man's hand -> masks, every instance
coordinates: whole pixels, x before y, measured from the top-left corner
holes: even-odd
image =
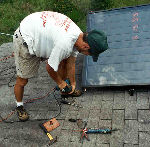
[[[61,90],[67,86],[67,83],[64,81],[62,81],[61,84],[58,85],[58,86]]]
[[[71,85],[72,87],[72,91],[69,93],[67,94],[72,94],[74,92],[76,85],[77,84],[73,84]]]
[[[57,86],[60,88],[61,92],[63,95],[67,95],[73,93],[75,89],[75,84],[70,85],[70,84],[67,83],[69,82],[63,81],[62,83]],[[67,91],[65,92],[61,91],[64,89],[64,91]],[[71,93],[70,91],[71,89]]]

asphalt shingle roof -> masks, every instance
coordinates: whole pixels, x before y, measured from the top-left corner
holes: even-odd
[[[74,99],[76,103],[83,107],[81,108],[76,107],[68,105],[61,105],[61,114],[57,118],[61,126],[50,132],[53,137],[58,136],[58,141],[52,145],[55,147],[97,147],[149,147],[150,139],[149,130],[150,132],[150,124],[149,97],[150,93],[149,90],[140,90],[135,92],[133,96],[130,96],[127,90],[109,89],[105,90],[101,89],[97,90],[93,88],[92,90],[88,90],[80,97]],[[16,113],[11,116],[7,121],[15,121],[14,123],[10,123],[0,122],[0,147],[46,147],[49,142],[48,137],[44,133],[39,126],[39,122],[44,122],[44,120],[40,121],[36,119],[48,119],[48,120],[58,114],[60,109],[56,100],[53,94],[51,94],[42,99],[34,101],[33,103],[29,103],[25,104],[26,109],[30,115],[30,120],[26,122],[15,122],[18,121]],[[3,117],[7,116],[11,110],[16,107],[14,94],[13,91],[13,86],[15,82],[15,78],[12,79],[8,87],[8,83],[13,75],[13,72],[15,67],[14,62],[14,57],[0,63],[0,115]],[[33,78],[29,80],[29,82],[25,88],[24,101],[27,100],[40,97],[46,95],[55,85],[55,84],[48,75],[45,68],[45,63],[43,62],[40,67],[38,77]],[[108,135],[104,134],[89,134],[90,141],[84,140],[82,144],[79,141],[80,137],[80,133],[72,130],[79,130],[79,129],[76,123],[70,122],[67,120],[70,118],[88,120],[87,127],[92,128],[116,128],[120,130]],[[81,86],[81,80],[83,55],[79,55],[77,61],[77,71],[76,69],[77,86],[80,90]],[[7,43],[0,46],[0,58],[8,56],[13,52],[12,47],[12,43]],[[58,92],[55,95],[58,100],[60,100],[60,96]]]

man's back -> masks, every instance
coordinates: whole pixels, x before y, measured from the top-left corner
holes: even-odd
[[[55,45],[62,43],[62,38],[64,43],[60,45],[63,46],[63,44],[71,43],[72,43],[72,40],[77,39],[81,31],[79,28],[71,19],[64,15],[56,12],[46,11],[42,11],[44,12],[38,12],[31,14],[25,18],[24,18],[20,24],[20,31],[24,40],[27,43],[30,54],[37,55],[35,56],[40,57],[49,58],[50,54],[51,54],[52,50],[55,46]]]

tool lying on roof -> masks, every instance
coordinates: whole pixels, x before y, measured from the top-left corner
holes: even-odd
[[[114,131],[118,131],[118,129],[107,129],[109,128],[105,129],[90,129],[86,128],[87,122],[85,121],[83,121],[80,119],[77,120],[77,124],[80,128],[81,124],[83,127],[80,131],[81,132],[81,136],[80,141],[83,141],[84,136],[89,142],[90,140],[87,134],[91,134],[95,133],[100,134],[110,134]],[[80,127],[79,125],[80,123]]]
[[[51,131],[56,128],[60,125],[58,121],[54,118],[44,123],[40,123],[39,125],[46,134],[50,140],[49,146],[50,145],[51,145],[57,141],[57,135],[54,139],[52,136],[49,132],[50,131]]]
[[[43,122],[43,126],[48,130],[46,131],[51,131],[56,128],[60,126],[59,122],[55,119],[57,118],[52,118],[52,119],[44,123]]]
[[[135,89],[133,88],[131,89],[129,89],[128,92],[130,96],[133,96],[135,92]]]
[[[55,138],[54,139],[51,135],[43,125],[41,122],[39,125],[46,134],[50,140],[49,146],[50,145],[57,141],[57,137]]]
[[[82,105],[81,104],[77,104],[75,100],[69,101],[69,99],[67,98],[61,98],[61,101],[59,101],[63,104],[74,106],[77,108],[82,108]]]

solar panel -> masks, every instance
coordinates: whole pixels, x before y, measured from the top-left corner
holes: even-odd
[[[150,85],[150,5],[142,5],[140,6],[123,8],[104,11],[89,12],[87,22],[88,31],[95,29],[101,30],[105,32],[108,38],[109,49],[101,54],[100,54],[99,58],[97,62],[93,62],[92,57],[88,56],[84,57],[83,69],[82,76],[82,87],[100,87],[107,86],[142,85]]]

